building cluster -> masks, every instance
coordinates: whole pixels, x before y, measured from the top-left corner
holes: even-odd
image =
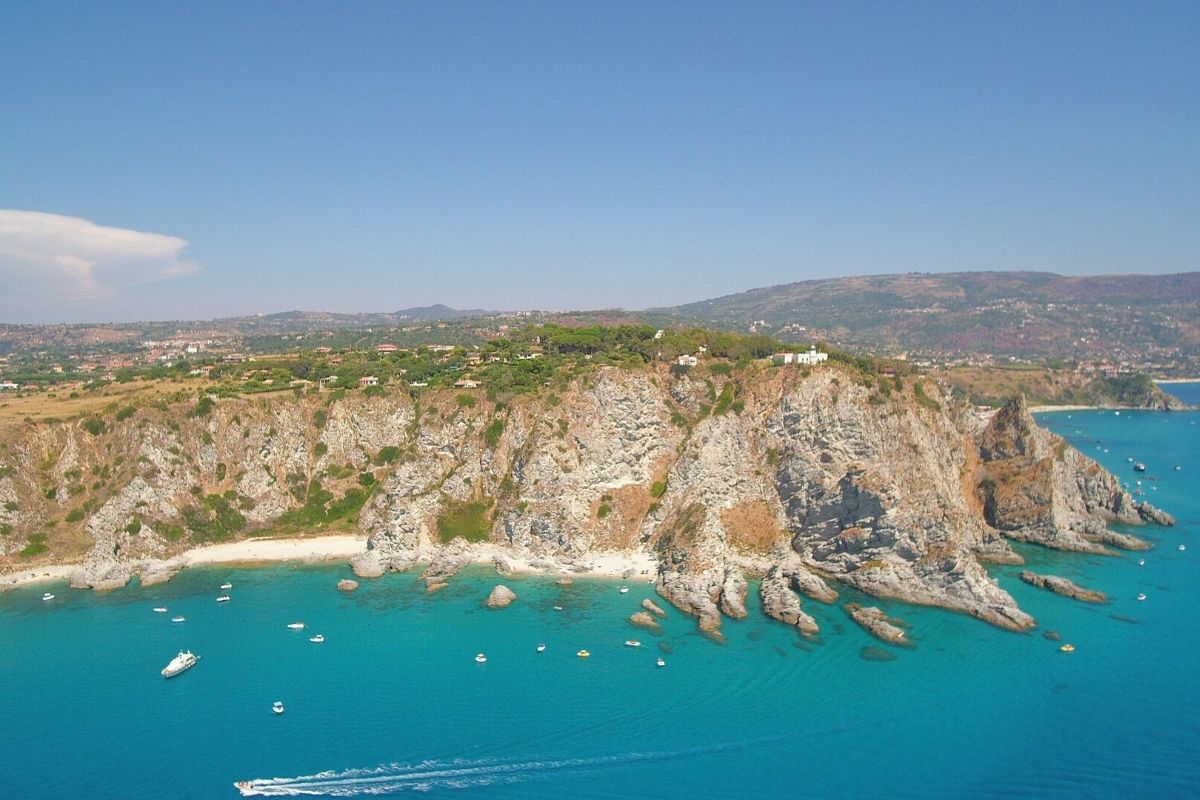
[[[829,356],[826,352],[818,352],[815,346],[812,346],[808,352],[783,352],[772,354],[772,363],[779,365],[789,364],[804,365],[815,365],[826,362]]]

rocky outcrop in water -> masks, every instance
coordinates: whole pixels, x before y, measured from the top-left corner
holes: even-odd
[[[802,610],[801,599],[792,591],[790,578],[777,566],[773,566],[765,575],[760,585],[760,599],[764,613],[787,624],[794,626],[805,636],[813,636],[819,632],[819,628],[815,620]]]
[[[356,591],[359,587],[359,582],[351,579],[343,579],[338,581],[337,588],[339,591],[348,592]]]
[[[642,607],[659,618],[666,618],[667,614],[664,610],[647,597],[641,602]]]
[[[647,629],[657,634],[662,632],[662,628],[654,617],[644,611],[633,613],[629,618],[629,622],[635,626]]]
[[[896,621],[886,616],[882,610],[876,607],[865,607],[852,603],[848,603],[842,607],[847,615],[872,635],[887,643],[905,646],[911,646],[911,641],[903,628],[898,625]]]
[[[516,594],[509,588],[501,584],[494,587],[486,601],[487,608],[497,609],[506,608],[517,599]]]
[[[1057,594],[1075,599],[1083,602],[1096,603],[1105,603],[1109,600],[1104,592],[1084,588],[1067,579],[1052,575],[1041,575],[1024,569],[1019,576],[1021,580],[1031,585],[1049,590]]]

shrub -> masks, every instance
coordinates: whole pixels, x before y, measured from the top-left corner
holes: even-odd
[[[367,470],[358,474],[358,480],[359,484],[365,487],[370,487],[376,484],[377,480],[373,474]]]
[[[18,555],[23,558],[30,558],[48,552],[50,548],[46,543],[46,534],[34,534],[29,537],[29,542],[26,547],[19,551]]]
[[[393,463],[399,459],[401,454],[400,448],[396,446],[385,446],[378,452],[372,462],[378,466]]]
[[[134,415],[136,408],[131,405],[121,408],[116,415],[116,419],[118,422],[123,421]]]
[[[134,519],[127,524],[124,529],[129,535],[136,535],[141,531],[142,523],[139,519]]]
[[[318,458],[322,457],[328,452],[328,448],[326,443],[318,441],[314,446],[314,455]]]
[[[608,504],[601,504],[597,512],[597,519],[603,519],[611,513],[612,509]]]
[[[493,420],[485,430],[484,437],[487,444],[490,448],[495,448],[504,432],[504,421],[498,418]]]
[[[84,430],[94,436],[100,436],[105,430],[105,424],[99,417],[90,417],[84,420],[83,425]]]
[[[198,401],[192,412],[192,417],[206,417],[210,415],[215,405],[215,403],[210,395],[203,395]]]
[[[456,395],[456,401],[459,407],[466,408],[470,408],[476,406],[476,398],[472,395],[464,393]]]
[[[664,480],[654,481],[651,487],[650,492],[651,496],[655,498],[660,498],[666,492],[666,481]]]
[[[65,521],[69,523],[75,523],[81,521],[84,516],[84,512],[82,508],[75,508],[67,514]]]
[[[490,517],[488,512],[491,506],[490,502],[481,501],[467,502],[448,500],[446,507],[438,518],[439,537],[443,543],[447,543],[460,536],[469,541],[475,542],[487,540],[490,529]]]
[[[314,415],[314,425],[319,430],[324,428],[327,423],[328,417],[327,411],[324,409],[318,409]]]

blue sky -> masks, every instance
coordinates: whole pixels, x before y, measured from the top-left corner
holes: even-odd
[[[649,307],[810,278],[906,271],[1030,269],[1076,274],[1196,270],[1200,251],[1200,3],[781,3],[23,2],[0,2],[0,322],[192,318],[293,309],[377,311],[434,303],[495,309]]]

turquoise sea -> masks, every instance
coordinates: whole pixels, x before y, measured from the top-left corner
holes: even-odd
[[[1114,597],[1105,607],[1080,604],[1021,584],[1008,566],[994,572],[1029,612],[1078,648],[1068,656],[1040,634],[1010,634],[956,613],[878,602],[913,625],[916,649],[891,649],[868,638],[835,607],[805,602],[822,626],[822,640],[813,644],[759,614],[753,591],[749,619],[725,623],[725,647],[697,635],[693,622],[671,609],[661,638],[633,629],[624,620],[653,589],[635,581],[623,595],[614,581],[582,580],[563,590],[545,578],[504,579],[520,598],[507,610],[490,611],[481,604],[497,577],[481,568],[459,577],[441,594],[425,597],[414,574],[388,575],[347,596],[334,590],[344,566],[188,570],[166,585],[99,594],[46,584],[0,595],[0,798],[231,798],[235,779],[280,779],[257,784],[269,795],[405,795],[470,798],[785,796],[799,798],[1170,798],[1200,794],[1200,413],[1047,413],[1041,420],[1131,483],[1140,476],[1148,499],[1178,516],[1178,528],[1141,530],[1156,546],[1138,567],[1137,557],[1087,557],[1025,547],[1032,569],[1065,575]],[[158,672],[181,647],[201,655],[199,666],[168,682]],[[892,661],[864,660],[864,646],[894,654]],[[1200,402],[1200,386],[1175,386],[1170,391]],[[224,580],[234,583],[229,604],[213,602]],[[1149,465],[1145,476],[1132,472],[1129,456]],[[270,710],[276,698],[287,705],[281,717]],[[305,631],[287,630],[286,623],[303,620]]]

